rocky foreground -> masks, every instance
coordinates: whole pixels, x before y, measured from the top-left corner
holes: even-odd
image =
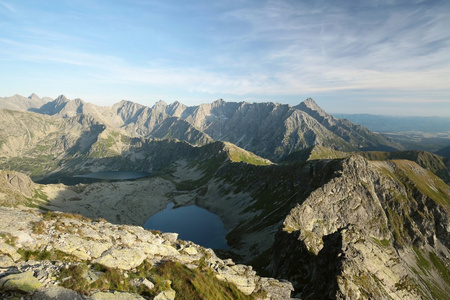
[[[223,260],[217,257],[211,249],[206,249],[193,243],[176,239],[178,234],[151,232],[138,226],[114,225],[102,220],[93,221],[78,215],[54,212],[41,213],[35,210],[0,207],[0,293],[3,299],[16,299],[20,297],[24,299],[176,299],[189,299],[189,294],[194,290],[197,296],[213,299],[218,295],[224,299],[289,299],[293,288],[291,283],[258,276],[249,266],[235,264],[231,259]],[[208,286],[202,287],[199,282],[202,282]]]

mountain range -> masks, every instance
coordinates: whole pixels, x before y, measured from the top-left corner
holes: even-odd
[[[4,206],[23,207],[77,214],[93,219],[102,218],[107,222],[142,226],[146,218],[162,209],[170,202],[180,206],[195,204],[219,215],[228,231],[226,239],[231,249],[217,251],[219,256],[252,266],[260,274],[291,282],[294,290],[291,296],[306,299],[444,299],[450,294],[450,223],[449,159],[425,151],[404,151],[402,146],[357,124],[330,116],[310,98],[296,106],[273,103],[229,103],[219,99],[212,103],[188,107],[178,102],[167,104],[161,101],[149,108],[126,100],[109,107],[101,107],[79,100],[69,100],[62,96],[50,101],[15,96],[0,99],[0,121],[0,168],[5,170],[0,175],[0,204]],[[91,172],[131,170],[148,172],[150,177],[128,182],[100,182],[76,184],[72,176]],[[255,293],[254,299],[284,299]],[[15,111],[5,104],[18,98]]]
[[[400,149],[401,145],[396,144],[379,134],[374,133],[363,127],[346,120],[337,119],[325,112],[310,98],[294,107],[288,105],[276,103],[229,103],[220,99],[212,103],[189,107],[177,102],[170,104],[160,101],[151,108],[128,101],[122,101],[110,107],[102,107],[87,103],[80,99],[70,100],[63,96],[37,107],[37,103],[22,105],[22,109],[53,116],[57,115],[63,118],[70,118],[81,115],[88,116],[95,122],[104,125],[108,128],[116,130],[120,129],[132,137],[157,138],[174,138],[197,145],[203,145],[212,141],[227,141],[263,157],[276,161],[293,152],[315,145],[319,145],[345,151],[368,150],[391,150]],[[14,101],[26,103],[26,99],[38,99],[34,94],[28,98],[17,96],[10,98],[3,98],[0,102],[0,107],[11,107],[1,103],[9,103]]]

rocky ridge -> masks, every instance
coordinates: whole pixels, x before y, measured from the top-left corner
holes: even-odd
[[[79,99],[71,100],[61,96],[54,100],[33,111],[43,114],[56,115],[64,118],[82,114],[89,115],[102,124],[113,129],[123,128],[130,136],[150,138],[175,138],[198,145],[202,145],[213,140],[230,142],[240,147],[272,160],[278,160],[294,151],[317,145],[325,146],[345,151],[356,150],[392,150],[401,147],[383,136],[372,132],[365,128],[345,120],[339,120],[328,114],[322,109],[310,98],[295,107],[277,103],[240,103],[226,102],[221,99],[210,103],[189,107],[177,102],[170,104],[160,101],[151,108],[128,101],[122,101],[110,107],[99,107]]]
[[[114,130],[99,123],[89,115],[80,114],[63,118],[32,113],[6,110],[0,110],[0,168],[16,170],[27,174],[35,180],[40,180],[46,177],[70,177],[74,175],[101,171],[130,170],[142,171],[152,173],[170,165],[180,159],[199,159],[204,155],[208,156],[215,155],[209,149],[220,151],[220,146],[224,148],[222,153],[230,153],[229,158],[235,161],[251,159],[252,163],[267,164],[271,162],[263,159],[247,151],[231,145],[219,142],[213,142],[201,147],[195,147],[186,142],[181,142],[175,139],[148,139],[137,137],[133,138],[129,136],[121,129]]]
[[[24,111],[31,109],[35,109],[39,108],[43,105],[52,100],[51,98],[47,97],[42,98],[33,93],[29,97],[25,97],[17,94],[10,97],[0,97],[0,108],[5,109],[13,110]]]
[[[122,280],[133,280],[134,285],[146,285],[144,296],[152,295],[157,299],[174,299],[176,293],[170,284],[166,287],[155,287],[155,277],[135,277],[136,269],[143,265],[157,266],[169,262],[178,263],[190,269],[207,270],[218,280],[233,284],[245,295],[253,295],[257,299],[288,299],[293,287],[290,283],[257,276],[251,267],[235,264],[231,259],[225,260],[219,259],[211,249],[206,249],[190,242],[178,240],[177,234],[165,233],[153,233],[137,226],[113,225],[104,221],[92,221],[80,216],[53,212],[43,214],[36,211],[29,211],[7,208],[0,208],[0,246],[0,289],[6,299],[15,296],[24,296],[28,299],[42,299],[43,295],[56,294],[60,297],[70,295],[81,300],[81,295],[68,289],[72,277],[82,281],[87,285],[83,290],[85,294],[82,299],[105,299],[105,294],[115,295],[118,291],[107,285],[99,288],[95,283],[105,277],[108,270],[114,270],[122,275]],[[75,273],[71,274],[66,270],[74,270],[82,266],[84,271],[79,278]],[[120,291],[128,293],[124,299],[143,299],[142,296],[134,295],[128,291]],[[170,293],[172,297],[164,298],[162,294]],[[100,265],[104,269],[100,270],[96,265]],[[80,290],[79,284],[73,288]],[[62,273],[65,277],[61,278]]]
[[[450,183],[450,159],[440,155],[424,151],[413,150],[399,151],[370,151],[348,152],[344,152],[321,146],[314,146],[309,148],[294,152],[282,159],[279,163],[286,164],[298,162],[304,162],[316,159],[332,159],[349,157],[355,154],[359,155],[373,161],[380,161],[406,159],[414,162],[418,164],[422,167],[430,171],[439,177],[448,184]]]
[[[299,297],[306,299],[320,297],[326,298],[429,299],[444,299],[450,291],[450,273],[447,268],[450,263],[450,225],[449,221],[450,205],[450,188],[431,173],[408,161],[370,162],[358,156],[353,156],[346,159],[336,168],[331,180],[315,191],[302,203],[296,205],[285,218],[282,231],[277,232],[271,265],[272,276],[283,276],[293,282]]]

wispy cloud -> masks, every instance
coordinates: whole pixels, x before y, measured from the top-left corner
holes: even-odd
[[[346,1],[283,1],[279,0],[257,1],[217,2],[207,6],[202,0],[187,6],[163,4],[159,2],[135,0],[125,3],[106,5],[102,2],[81,3],[63,2],[58,9],[44,9],[39,6],[27,7],[24,16],[42,16],[32,21],[12,23],[5,29],[0,29],[0,60],[26,64],[40,69],[43,75],[47,69],[66,77],[77,76],[79,80],[101,82],[104,87],[129,86],[160,92],[161,87],[170,92],[237,95],[246,98],[256,95],[290,96],[295,95],[317,95],[359,90],[388,91],[395,93],[408,93],[412,91],[430,96],[432,91],[439,91],[439,102],[445,93],[450,94],[447,80],[450,76],[450,32],[448,28],[449,1],[444,0],[427,1],[389,0],[350,2]],[[16,10],[7,1],[0,1],[0,5],[10,12]]]
[[[358,87],[365,88],[373,82],[375,88],[414,88],[426,86],[433,88],[437,86],[442,87],[442,79],[432,83],[441,74],[448,74],[450,59],[448,55],[450,33],[447,29],[448,23],[444,17],[445,11],[440,6],[432,7],[396,5],[399,1],[390,1],[388,8],[383,0],[370,7],[359,7],[357,11],[339,7],[342,3],[315,8],[296,3],[287,4],[280,1],[272,2],[268,1],[265,6],[246,8],[229,13],[225,16],[249,23],[249,30],[238,37],[244,41],[262,41],[275,47],[267,46],[267,53],[262,53],[257,59],[273,61],[280,73],[287,73],[311,84],[320,85],[322,89],[341,89]]]
[[[4,1],[0,1],[0,5],[7,9],[9,11],[13,13],[17,12],[16,11],[16,9],[10,4]]]

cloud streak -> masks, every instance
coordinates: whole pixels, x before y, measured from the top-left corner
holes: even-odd
[[[187,5],[162,5],[150,2],[133,1],[114,6],[100,1],[85,7],[63,2],[57,10],[41,11],[39,7],[21,8],[25,15],[45,14],[50,21],[23,22],[11,21],[8,32],[0,30],[0,59],[8,69],[20,64],[64,74],[64,78],[77,75],[79,82],[93,80],[114,90],[117,85],[131,89],[136,87],[147,92],[154,89],[156,95],[162,89],[181,95],[185,92],[200,95],[233,95],[252,98],[258,95],[285,96],[305,95],[318,96],[335,92],[376,91],[393,94],[414,92],[428,96],[437,91],[438,102],[450,94],[447,80],[450,76],[450,34],[447,21],[450,5],[445,1],[376,1],[353,3],[346,1],[274,1],[219,2],[207,5],[200,1]],[[13,10],[8,3],[0,0],[0,5]],[[98,15],[102,10],[109,15]],[[394,96],[385,98],[393,102]]]
[[[17,12],[16,11],[14,7],[10,4],[4,1],[0,1],[0,5],[7,9],[9,11],[13,13]]]

